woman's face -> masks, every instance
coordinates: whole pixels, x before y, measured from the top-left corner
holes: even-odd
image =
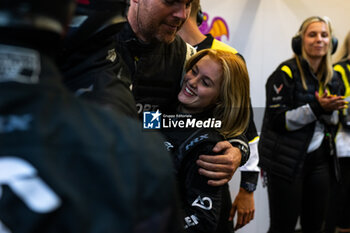
[[[212,59],[207,55],[202,58],[185,74],[182,89],[178,95],[178,99],[182,106],[181,112],[190,113],[198,113],[212,106],[216,103],[219,96],[220,88],[222,80],[222,68],[221,64],[217,61]]]
[[[330,33],[329,33],[327,25],[323,22],[312,22],[307,28],[304,34],[303,41],[304,50],[305,50],[307,56],[312,59],[319,58],[321,58],[327,54],[329,48],[330,40]]]

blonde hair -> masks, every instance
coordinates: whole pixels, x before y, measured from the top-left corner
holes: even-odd
[[[315,22],[322,22],[326,24],[328,28],[330,42],[327,54],[323,57],[321,63],[319,67],[319,70],[313,72],[317,72],[317,77],[321,85],[324,87],[329,83],[332,78],[333,74],[333,70],[331,56],[331,51],[333,50],[332,37],[332,29],[331,24],[329,18],[325,17],[314,16],[307,18],[302,24],[298,33],[301,37],[302,40],[304,36],[306,31],[310,24],[314,23]],[[297,65],[301,75],[301,78],[304,89],[307,90],[307,86],[304,72],[301,66],[299,57],[296,54],[295,56],[297,63]],[[306,56],[306,54],[303,44],[302,46],[302,56],[305,60]]]
[[[349,31],[346,36],[344,42],[341,47],[339,51],[336,55],[334,61],[335,59],[335,63],[338,63],[346,60],[350,60],[350,31]]]
[[[222,83],[220,88],[220,92],[216,106],[214,108],[213,115],[216,119],[220,119],[222,122],[222,126],[219,132],[226,138],[237,136],[244,132],[248,125],[250,113],[249,107],[250,101],[249,97],[250,93],[249,88],[249,77],[246,65],[242,58],[238,55],[228,51],[212,49],[207,49],[200,51],[191,57],[186,64],[185,69],[187,73],[200,59],[207,55],[212,59],[219,62],[222,67]]]

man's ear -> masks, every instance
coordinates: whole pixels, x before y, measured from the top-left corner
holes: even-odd
[[[137,4],[139,1],[140,0],[130,0],[133,2]]]

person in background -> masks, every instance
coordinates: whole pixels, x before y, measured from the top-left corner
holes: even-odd
[[[339,232],[350,232],[350,190],[350,117],[349,107],[347,107],[340,111],[340,122],[338,131],[336,135],[336,150],[339,161],[341,176],[340,182],[336,182],[331,190],[332,192],[330,208],[326,223],[326,233],[334,233],[335,229]],[[333,69],[341,76],[345,89],[345,99],[348,103],[350,100],[350,84],[349,86],[350,78],[350,32],[348,32],[346,36],[343,44],[335,59],[336,62]]]
[[[116,48],[127,65],[131,73],[131,87],[136,103],[138,113],[140,117],[146,112],[159,110],[163,112],[169,111],[176,103],[184,68],[185,59],[194,53],[193,48],[187,44],[176,34],[188,17],[192,0],[131,0],[129,9],[127,15],[127,22],[116,36]],[[215,153],[220,152],[220,156],[201,155],[197,161],[200,167],[199,173],[209,178],[209,185],[222,185],[230,180],[235,171],[239,165],[243,165],[249,157],[249,150],[247,140],[243,135],[218,143],[213,149]]]
[[[137,118],[136,105],[132,94],[130,90],[131,78],[128,68],[124,63],[116,48],[115,34],[118,33],[122,26],[126,21],[127,0],[91,0],[89,1],[79,0],[77,6],[73,19],[64,42],[63,51],[60,57],[60,67],[64,77],[63,82],[66,87],[76,95],[89,101],[124,114],[131,117]]]
[[[207,178],[197,173],[199,166],[195,163],[201,153],[212,154],[212,149],[216,143],[224,139],[242,134],[248,125],[249,117],[249,79],[247,70],[243,59],[238,55],[223,50],[205,49],[192,56],[186,65],[186,71],[181,90],[178,95],[177,116],[172,121],[179,121],[188,119],[204,122],[214,119],[221,123],[207,128],[168,128],[162,130],[166,140],[165,144],[174,157],[174,162],[182,204],[186,232],[211,233],[216,232],[224,233],[233,232],[233,225],[229,218],[231,203],[230,193],[227,184],[216,187],[209,186]]]
[[[73,96],[62,84],[62,77],[54,60],[60,51],[60,42],[74,11],[75,0],[10,0],[0,0],[0,164],[0,232],[25,233],[51,232],[78,233],[117,232],[121,233],[140,232],[171,232],[181,225],[176,204],[176,192],[171,159],[166,150],[153,144],[161,140],[159,136],[151,134],[143,135],[137,121],[88,104]]]
[[[241,177],[240,189],[232,205],[232,209],[230,217],[231,221],[237,212],[237,221],[235,226],[235,230],[244,226],[250,222],[254,217],[255,208],[254,205],[254,193],[257,183],[260,170],[258,166],[259,157],[257,148],[259,137],[253,119],[253,112],[250,103],[250,119],[247,131],[245,133],[249,141],[250,153],[250,157],[246,164],[240,167]],[[178,33],[182,39],[191,45],[199,51],[208,48],[219,49],[231,52],[240,55],[237,50],[218,40],[213,38],[213,36],[209,34],[206,35],[202,34],[198,27],[203,16],[201,9],[199,0],[192,0],[190,16]]]
[[[333,70],[331,59],[331,54],[336,48],[336,40],[332,34],[332,28],[328,18],[314,16],[306,19],[302,24],[297,34],[292,40],[292,46],[295,56],[279,65],[267,80],[266,87],[266,106],[259,146],[260,166],[267,173],[268,183],[268,192],[270,216],[270,227],[268,233],[293,233],[299,216],[303,232],[314,233],[322,232],[328,206],[332,174],[334,170],[333,161],[336,157],[334,150],[334,133],[337,123],[337,112],[345,107],[346,103],[342,96],[338,96],[342,87],[339,76]]]

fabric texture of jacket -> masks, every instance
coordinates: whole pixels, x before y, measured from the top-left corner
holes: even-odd
[[[314,134],[316,122],[319,121],[325,125],[327,135],[334,136],[334,131],[335,127],[330,125],[325,119],[329,118],[333,112],[329,113],[324,111],[315,96],[315,92],[321,90],[317,78],[312,72],[306,60],[301,59],[301,65],[305,74],[308,88],[306,91],[302,86],[301,77],[296,62],[295,57],[281,64],[272,74],[269,78],[266,84],[266,106],[262,130],[260,137],[259,148],[260,161],[259,165],[266,171],[280,176],[291,181],[300,170],[300,167],[305,159],[309,145]],[[339,76],[334,71],[334,76],[326,88],[333,94],[339,94],[341,85]],[[299,126],[292,130],[288,129],[287,120],[287,113],[294,113],[299,113],[294,118],[294,124]],[[330,139],[330,146],[333,146],[333,139]],[[300,119],[307,123],[299,123]]]
[[[337,156],[340,157],[350,157],[350,146],[349,148],[350,142],[350,115],[349,108],[340,111],[340,119],[341,124],[339,124],[339,128],[336,137],[336,146]],[[347,61],[340,62],[336,64],[335,63],[334,70],[337,72],[341,75],[343,83],[345,88],[345,92],[344,94],[345,100],[350,101],[350,84],[349,86],[350,78],[350,60],[345,60]]]
[[[0,228],[2,232],[23,233],[40,232],[51,233],[87,232],[91,233],[104,232],[173,232],[180,220],[175,213],[175,183],[172,172],[172,162],[166,151],[153,142],[161,141],[159,136],[151,134],[144,136],[135,120],[90,105],[75,97],[62,86],[60,74],[52,58],[31,49],[14,46],[0,45],[0,130]]]
[[[128,69],[116,48],[116,42],[113,35],[118,31],[122,24],[118,25],[114,25],[113,27],[107,28],[92,37],[82,39],[78,32],[70,32],[76,36],[67,37],[64,51],[60,59],[61,67],[64,77],[63,82],[74,94],[87,100],[109,108],[132,117],[137,118],[136,105],[132,94],[130,90],[131,81],[131,77]]]
[[[182,129],[171,129],[163,130],[166,140],[165,144],[168,150],[172,152],[174,161],[176,177],[177,177],[184,218],[184,222],[185,232],[205,232],[209,233],[219,232],[224,233],[233,232],[233,223],[228,221],[229,213],[232,205],[229,190],[227,184],[217,187],[208,185],[208,179],[198,173],[199,166],[195,163],[200,154],[213,154],[212,150],[216,143],[224,139],[217,130],[211,129],[186,128]],[[204,115],[198,116],[192,115],[192,117],[203,119]]]
[[[132,90],[136,103],[138,113],[141,117],[144,111],[155,111],[159,109],[163,111],[175,106],[177,99],[183,74],[185,60],[189,51],[187,45],[180,37],[176,36],[174,41],[169,44],[157,41],[147,44],[142,43],[135,35],[129,23],[126,23],[121,31],[116,35],[117,49],[121,54],[131,73],[132,79]]]

